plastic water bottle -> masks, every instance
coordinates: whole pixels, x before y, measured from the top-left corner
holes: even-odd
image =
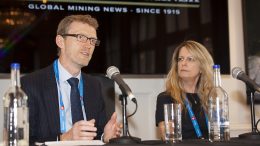
[[[12,63],[11,66],[11,86],[4,95],[3,100],[4,112],[4,116],[3,137],[3,142],[4,146],[28,146],[29,144],[29,114],[27,101],[28,99],[27,95],[24,93],[20,87],[20,64],[18,63]]]
[[[230,136],[229,119],[229,112],[228,99],[228,95],[225,90],[221,87],[221,86],[220,65],[215,65],[213,66],[214,76],[214,86],[210,92],[208,106],[209,106],[208,113],[208,120],[209,136],[209,140],[213,142],[214,141],[226,141],[230,140]]]

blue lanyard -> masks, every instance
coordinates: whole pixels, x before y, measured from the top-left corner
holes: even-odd
[[[185,104],[189,114],[189,116],[191,120],[197,136],[198,138],[202,138],[202,133],[200,129],[199,125],[192,109],[187,99],[187,98],[186,96],[185,103]],[[208,119],[206,113],[205,115],[205,111],[204,113],[206,121],[206,126],[208,123]]]
[[[65,133],[66,131],[66,120],[65,109],[62,96],[61,92],[60,88],[61,90],[59,79],[58,61],[58,60],[56,59],[54,62],[54,66],[53,64],[55,76],[58,87],[59,95],[59,105],[60,121],[60,127],[61,133]],[[82,75],[80,78],[79,90],[80,94],[80,98],[82,109],[83,112],[85,110],[84,106],[83,97],[83,84]],[[86,115],[84,114],[83,113],[84,119],[86,119]]]

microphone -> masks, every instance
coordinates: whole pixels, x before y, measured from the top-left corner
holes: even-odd
[[[135,103],[137,102],[136,99],[128,85],[124,82],[120,74],[120,72],[118,68],[114,66],[110,66],[107,70],[106,72],[108,77],[113,80],[118,84],[120,89],[121,89],[121,92],[125,95],[130,98],[130,100],[134,102]]]
[[[244,82],[252,89],[254,89],[254,90],[259,92],[260,94],[260,88],[258,84],[256,84],[256,82],[251,79],[246,75],[244,71],[242,71],[242,69],[238,67],[234,67],[232,70],[232,74],[233,78],[235,78]]]

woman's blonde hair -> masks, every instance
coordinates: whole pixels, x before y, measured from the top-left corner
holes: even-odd
[[[171,95],[171,96],[177,103],[181,103],[183,108],[184,103],[184,99],[186,98],[185,92],[182,86],[181,81],[178,74],[178,63],[177,58],[178,60],[180,50],[184,47],[185,47],[199,63],[201,73],[197,84],[196,90],[201,100],[201,103],[205,110],[206,109],[207,109],[208,94],[213,86],[213,82],[212,80],[213,74],[212,67],[214,63],[212,58],[207,49],[201,44],[197,42],[189,40],[190,41],[185,41],[180,44],[174,51],[172,58],[171,64],[171,68],[167,76],[166,81],[166,92]]]

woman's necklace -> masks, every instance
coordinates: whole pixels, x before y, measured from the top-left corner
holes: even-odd
[[[196,104],[198,103],[193,94],[191,92],[190,95],[190,99],[192,99],[195,105]]]
[[[192,96],[192,98],[195,104],[197,104],[197,100]]]
[[[195,104],[197,104],[197,101],[193,98]]]

